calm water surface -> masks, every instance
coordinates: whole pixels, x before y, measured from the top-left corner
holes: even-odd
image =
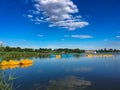
[[[24,68],[20,68],[20,67],[13,69],[9,69],[5,70],[5,74],[14,73],[16,77],[20,77],[19,78],[15,80],[14,84],[16,85],[14,86],[20,85],[20,87],[15,90],[120,90],[120,55],[116,55],[115,57],[94,57],[90,58],[84,57],[75,58],[77,57],[69,58],[56,59],[54,58],[34,58],[33,57],[34,63],[32,66]]]

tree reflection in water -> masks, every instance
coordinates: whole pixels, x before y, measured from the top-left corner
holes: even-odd
[[[49,85],[45,85],[35,84],[33,89],[32,87],[32,90],[83,90],[89,86],[91,86],[91,82],[83,79],[78,78],[80,77],[71,76],[69,77],[67,77],[60,80],[51,80],[49,81]]]

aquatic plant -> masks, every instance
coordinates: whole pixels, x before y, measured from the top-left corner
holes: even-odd
[[[5,72],[4,71],[0,71],[0,90],[14,90],[13,85],[15,84],[13,83],[16,78],[14,78],[12,74],[8,74],[10,75],[7,77],[5,76]]]

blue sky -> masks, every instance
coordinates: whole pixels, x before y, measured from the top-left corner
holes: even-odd
[[[18,46],[24,48],[26,47],[31,48],[71,48],[90,49],[111,48],[113,48],[120,49],[120,4],[119,6],[120,0],[67,0],[16,0],[1,0],[0,3],[0,43],[3,43],[6,47],[6,45],[14,47]]]

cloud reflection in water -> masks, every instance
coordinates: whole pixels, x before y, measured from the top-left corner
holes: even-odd
[[[35,84],[33,89],[32,87],[32,90],[83,90],[89,86],[91,86],[91,82],[80,78],[75,76],[69,76],[71,77],[67,77],[59,80],[49,80],[49,84],[47,85]]]

